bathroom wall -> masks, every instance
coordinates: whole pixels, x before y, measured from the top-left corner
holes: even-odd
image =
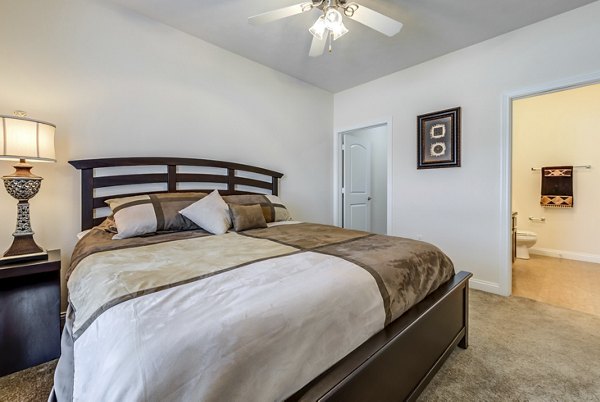
[[[513,210],[518,212],[518,229],[536,231],[539,240],[531,252],[541,254],[600,263],[600,209],[600,116],[600,84],[587,86],[518,100],[513,103]],[[574,208],[544,208],[539,205],[541,185],[541,171],[531,171],[532,167],[560,165],[583,165],[592,164],[592,169],[574,169]],[[529,221],[528,216],[547,218],[544,223]]]

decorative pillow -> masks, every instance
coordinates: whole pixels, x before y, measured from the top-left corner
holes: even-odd
[[[207,193],[193,193],[170,193],[150,194],[120,198],[106,200],[112,211],[116,228],[118,232],[112,239],[123,239],[151,233],[199,229],[193,222],[181,215],[178,211],[205,197]]]
[[[229,204],[229,208],[234,229],[236,232],[258,228],[266,228],[267,224],[263,214],[263,210],[259,204],[247,205]]]
[[[214,234],[224,234],[231,226],[231,221],[227,205],[220,195],[217,190],[215,190],[207,196],[184,209],[179,212],[184,216],[188,218],[197,225],[207,231]]]
[[[272,195],[255,195],[252,194],[248,195],[232,195],[224,196],[223,198],[228,204],[247,205],[252,205],[259,204],[262,210],[266,222],[271,223],[269,222],[287,221],[292,219],[287,209],[279,197]]]

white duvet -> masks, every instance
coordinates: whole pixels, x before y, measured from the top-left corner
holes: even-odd
[[[73,401],[273,401],[285,399],[342,358],[383,328],[385,319],[383,301],[375,280],[366,270],[340,258],[313,252],[302,252],[264,260],[186,284],[138,297],[115,305],[97,317],[74,342]]]

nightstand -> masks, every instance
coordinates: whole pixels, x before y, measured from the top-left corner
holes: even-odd
[[[60,273],[61,265],[60,250],[53,250],[48,253],[48,259],[9,264],[0,266],[0,376],[4,375],[46,362],[56,358],[60,355]]]

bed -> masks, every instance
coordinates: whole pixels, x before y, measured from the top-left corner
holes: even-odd
[[[70,161],[81,173],[82,208],[81,213],[82,230],[90,230],[76,247],[69,273],[69,309],[62,342],[63,352],[55,376],[55,394],[58,400],[199,400],[382,401],[415,400],[455,347],[468,347],[468,272],[456,272],[446,255],[433,246],[421,242],[302,222],[274,221],[267,227],[212,236],[200,229],[113,241],[111,231],[101,229],[105,219],[97,213],[110,198],[134,195],[121,186],[162,183],[163,187],[154,194],[193,192],[182,183],[211,183],[221,187],[218,192],[236,202],[246,197],[265,197],[267,210],[275,211],[264,194],[278,196],[280,173],[261,168],[228,162],[186,158],[114,158]],[[163,166],[161,173],[97,174],[103,168]],[[182,167],[208,168],[212,171],[188,171]],[[112,188],[110,196],[98,190]]]

